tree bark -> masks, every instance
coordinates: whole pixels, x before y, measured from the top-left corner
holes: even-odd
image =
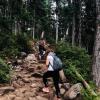
[[[93,62],[92,69],[93,79],[96,84],[97,87],[100,88],[100,0],[96,0],[96,5],[97,17],[96,28],[97,28],[95,40],[94,49],[94,53]]]

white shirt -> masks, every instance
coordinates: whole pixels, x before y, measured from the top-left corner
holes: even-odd
[[[48,67],[48,71],[54,71],[52,67],[53,65],[53,57],[50,55],[48,55],[47,58],[48,62],[50,63]]]

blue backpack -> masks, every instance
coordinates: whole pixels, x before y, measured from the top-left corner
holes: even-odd
[[[52,56],[53,58],[53,64],[52,68],[55,70],[53,71],[57,70],[61,70],[62,68],[62,62],[60,58],[58,56],[54,55]]]

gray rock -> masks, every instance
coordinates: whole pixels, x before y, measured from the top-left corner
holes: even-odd
[[[15,82],[17,81],[13,81],[12,84],[13,87],[16,88],[20,88],[21,86],[17,83]]]
[[[30,83],[30,79],[28,78],[24,78],[21,80],[25,83]]]
[[[24,86],[25,84],[22,80],[18,80],[17,82],[20,86]]]
[[[11,92],[15,91],[15,88],[10,86],[6,87],[1,87],[0,90],[0,95],[1,95]]]
[[[11,100],[8,95],[6,95],[1,97],[0,96],[0,100]]]
[[[29,97],[28,100],[38,100],[34,97]]]
[[[30,87],[35,88],[39,85],[37,83],[33,83]]]
[[[34,54],[30,54],[24,59],[29,62],[33,61],[37,61],[37,60]]]
[[[71,87],[71,84],[69,83],[64,83],[60,86],[67,90]]]
[[[25,93],[27,90],[27,88],[23,87],[24,88],[20,88],[19,91],[21,93]]]
[[[35,72],[30,76],[37,78],[42,78],[43,76],[43,74],[36,72]]]
[[[69,98],[71,100],[77,97],[77,95],[81,93],[82,88],[83,88],[81,83],[78,83],[74,85],[65,93],[64,98]]]
[[[36,100],[47,100],[49,99],[39,96],[35,97],[38,99]]]
[[[34,93],[32,92],[25,92],[24,95],[26,97],[34,97]]]
[[[20,59],[17,59],[17,64],[22,64],[24,62]]]
[[[35,68],[33,67],[29,67],[28,70],[30,72],[34,72],[35,70]]]
[[[24,52],[21,52],[21,57],[23,58],[27,56],[28,55]]]
[[[64,87],[63,89],[62,87],[60,90],[61,95],[64,95],[65,91]]]
[[[17,97],[13,100],[25,100],[21,97]]]
[[[15,100],[13,99],[17,96],[13,94],[9,94],[8,97],[9,95],[10,100]]]
[[[24,97],[24,94],[22,93],[18,90],[17,90],[13,93],[17,96],[15,97]]]

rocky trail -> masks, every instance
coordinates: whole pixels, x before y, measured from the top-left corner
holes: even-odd
[[[52,79],[47,79],[49,80],[50,92],[51,93],[46,93],[42,92],[42,89],[44,85],[43,86],[42,77],[43,73],[45,70],[45,64],[43,63],[37,62],[31,57],[33,59],[26,59],[28,60],[21,63],[21,61],[18,62],[20,62],[16,67],[13,71],[12,69],[12,79],[10,83],[11,84],[9,84],[2,86],[1,84],[0,89],[0,100],[57,100],[55,94],[55,88],[54,90]],[[70,84],[68,83],[64,83],[64,87],[62,84],[58,84],[60,85],[60,88],[62,96],[63,96],[70,87]],[[72,99],[75,100],[80,100],[76,98],[77,99]],[[73,94],[76,96],[78,95]],[[65,99],[62,99],[62,100],[66,100]],[[67,100],[68,100],[70,99],[66,99]]]

